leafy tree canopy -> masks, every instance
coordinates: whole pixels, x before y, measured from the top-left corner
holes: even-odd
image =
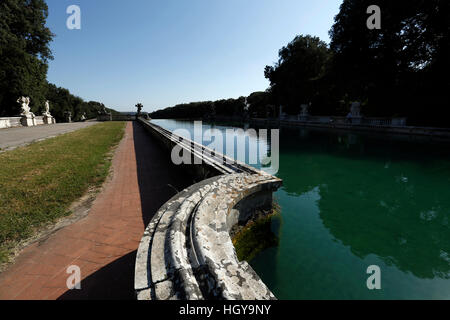
[[[448,101],[448,92],[450,88],[448,74],[450,70],[449,63],[450,2],[445,0],[401,0],[395,1],[381,0],[376,3],[381,9],[381,30],[370,30],[366,27],[367,7],[373,3],[367,0],[344,0],[330,33],[332,41],[330,47],[334,53],[333,68],[334,83],[338,84],[341,96],[368,102],[366,113],[377,115],[407,115],[413,124],[417,120],[423,124],[438,125],[437,121],[433,123],[430,115],[437,119],[447,109],[445,105]],[[424,105],[427,109],[428,115],[424,114]]]
[[[285,110],[289,113],[297,113],[301,103],[307,103],[317,94],[315,86],[315,82],[324,76],[326,71],[326,67],[331,57],[331,53],[326,43],[317,38],[307,35],[305,36],[298,36],[291,42],[279,51],[279,62],[274,66],[266,66],[265,71],[265,76],[271,83],[271,91],[276,101],[286,107]]]
[[[36,114],[40,114],[44,109],[45,100],[50,100],[51,112],[58,121],[64,121],[64,111],[71,111],[73,120],[79,119],[84,112],[89,119],[95,117],[102,104],[97,102],[86,102],[70,93],[67,89],[59,88],[52,84],[48,84],[46,78],[49,60],[53,58],[49,45],[54,35],[45,25],[48,14],[48,7],[44,0],[0,0],[0,116],[15,116],[20,114],[20,106],[16,101],[21,96],[29,96],[31,100],[30,109]]]
[[[50,30],[44,25],[48,14],[48,9],[44,0],[2,0],[0,6],[0,115],[15,115],[19,113],[20,107],[16,102],[17,98],[22,95],[30,96],[32,110],[36,112],[45,101],[46,85],[47,61],[53,58],[49,46],[53,36]]]

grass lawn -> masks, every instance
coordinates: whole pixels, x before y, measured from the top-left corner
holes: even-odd
[[[108,174],[112,156],[112,149],[123,138],[125,122],[107,122],[88,127],[80,130],[0,154],[0,263],[7,262],[11,251],[19,241],[28,238],[38,228],[59,218],[70,214],[68,209],[72,203],[85,194],[89,188],[101,186]]]

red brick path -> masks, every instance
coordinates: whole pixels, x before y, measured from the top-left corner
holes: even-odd
[[[132,299],[134,294],[133,289],[134,261],[137,247],[144,230],[144,222],[148,223],[149,217],[143,217],[142,191],[140,185],[135,136],[139,136],[141,144],[149,143],[148,139],[139,124],[129,122],[126,127],[126,133],[116,152],[113,162],[113,178],[94,202],[88,216],[73,224],[56,232],[39,243],[35,243],[26,248],[19,256],[14,265],[0,275],[0,299]],[[81,268],[82,290],[68,290],[66,282],[70,274],[66,274],[67,266],[76,265]],[[173,195],[166,189],[150,210],[154,211]],[[152,150],[153,146],[149,146],[150,155],[142,155],[148,157],[159,152]],[[143,171],[146,175],[150,171],[151,167]],[[162,163],[166,159],[155,159]],[[159,167],[158,175],[162,174]]]

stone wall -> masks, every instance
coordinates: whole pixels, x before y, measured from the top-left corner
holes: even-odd
[[[120,114],[115,113],[117,114],[101,114],[97,116],[97,120],[100,121],[133,121],[137,120],[137,115],[133,114]]]
[[[2,117],[4,118],[0,118],[0,129],[5,128],[7,128],[21,126],[21,121],[20,123],[21,117]]]
[[[135,121],[136,119],[136,115],[127,115],[119,114],[116,114],[112,115],[112,121]]]
[[[187,139],[175,135],[160,127],[140,118],[140,123],[169,151],[176,145],[202,160],[203,164],[191,170],[201,181],[180,192],[160,208],[146,229],[137,253],[135,276],[135,290],[139,300],[160,300],[179,299],[188,300],[211,299],[243,299],[247,300],[262,299],[276,299],[247,262],[238,260],[229,232],[236,223],[251,219],[255,210],[271,208],[272,202],[272,193],[282,185],[282,180],[229,158]],[[223,159],[229,160],[224,164]]]
[[[33,116],[24,117],[26,116],[23,116],[19,117],[8,117],[0,118],[0,129],[10,128],[14,127],[18,127],[25,126],[23,127],[33,126],[53,124],[57,123],[56,122],[55,118],[51,116],[50,117],[44,116],[37,116],[31,117]]]
[[[42,125],[46,124],[44,122],[44,116],[36,116],[34,120],[35,120],[35,125]]]
[[[100,122],[108,121],[112,121],[112,115],[110,114],[99,114],[97,117],[97,121],[102,121]]]
[[[249,122],[254,125],[277,127],[283,126],[292,127],[325,128],[350,131],[363,132],[373,132],[377,133],[401,135],[422,136],[430,137],[434,139],[446,141],[450,140],[450,129],[448,128],[422,127],[404,126],[404,119],[400,118],[395,118],[391,120],[392,125],[384,125],[381,118],[379,119],[373,119],[368,123],[366,123],[363,117],[361,124],[355,124],[345,123],[344,118],[334,117],[336,121],[330,122],[331,118],[329,117],[320,117],[319,121],[311,122],[305,122],[293,120],[263,119],[251,119]],[[399,127],[395,125],[400,124]]]

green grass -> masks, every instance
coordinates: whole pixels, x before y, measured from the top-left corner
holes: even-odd
[[[272,220],[275,218],[279,218],[281,210],[277,203],[274,201],[272,212],[269,214],[259,218],[255,221],[251,222],[242,229],[239,233],[234,236],[232,240],[235,247],[237,256],[240,261],[251,261],[257,254],[265,249],[276,246],[280,243],[278,238],[272,230]]]
[[[24,147],[0,154],[0,263],[8,262],[11,251],[18,242],[28,238],[40,227],[70,214],[69,209],[70,205],[86,193],[89,188],[100,186],[106,179],[111,164],[112,148],[118,144],[123,136],[125,123],[121,122],[109,122],[99,124]]]

